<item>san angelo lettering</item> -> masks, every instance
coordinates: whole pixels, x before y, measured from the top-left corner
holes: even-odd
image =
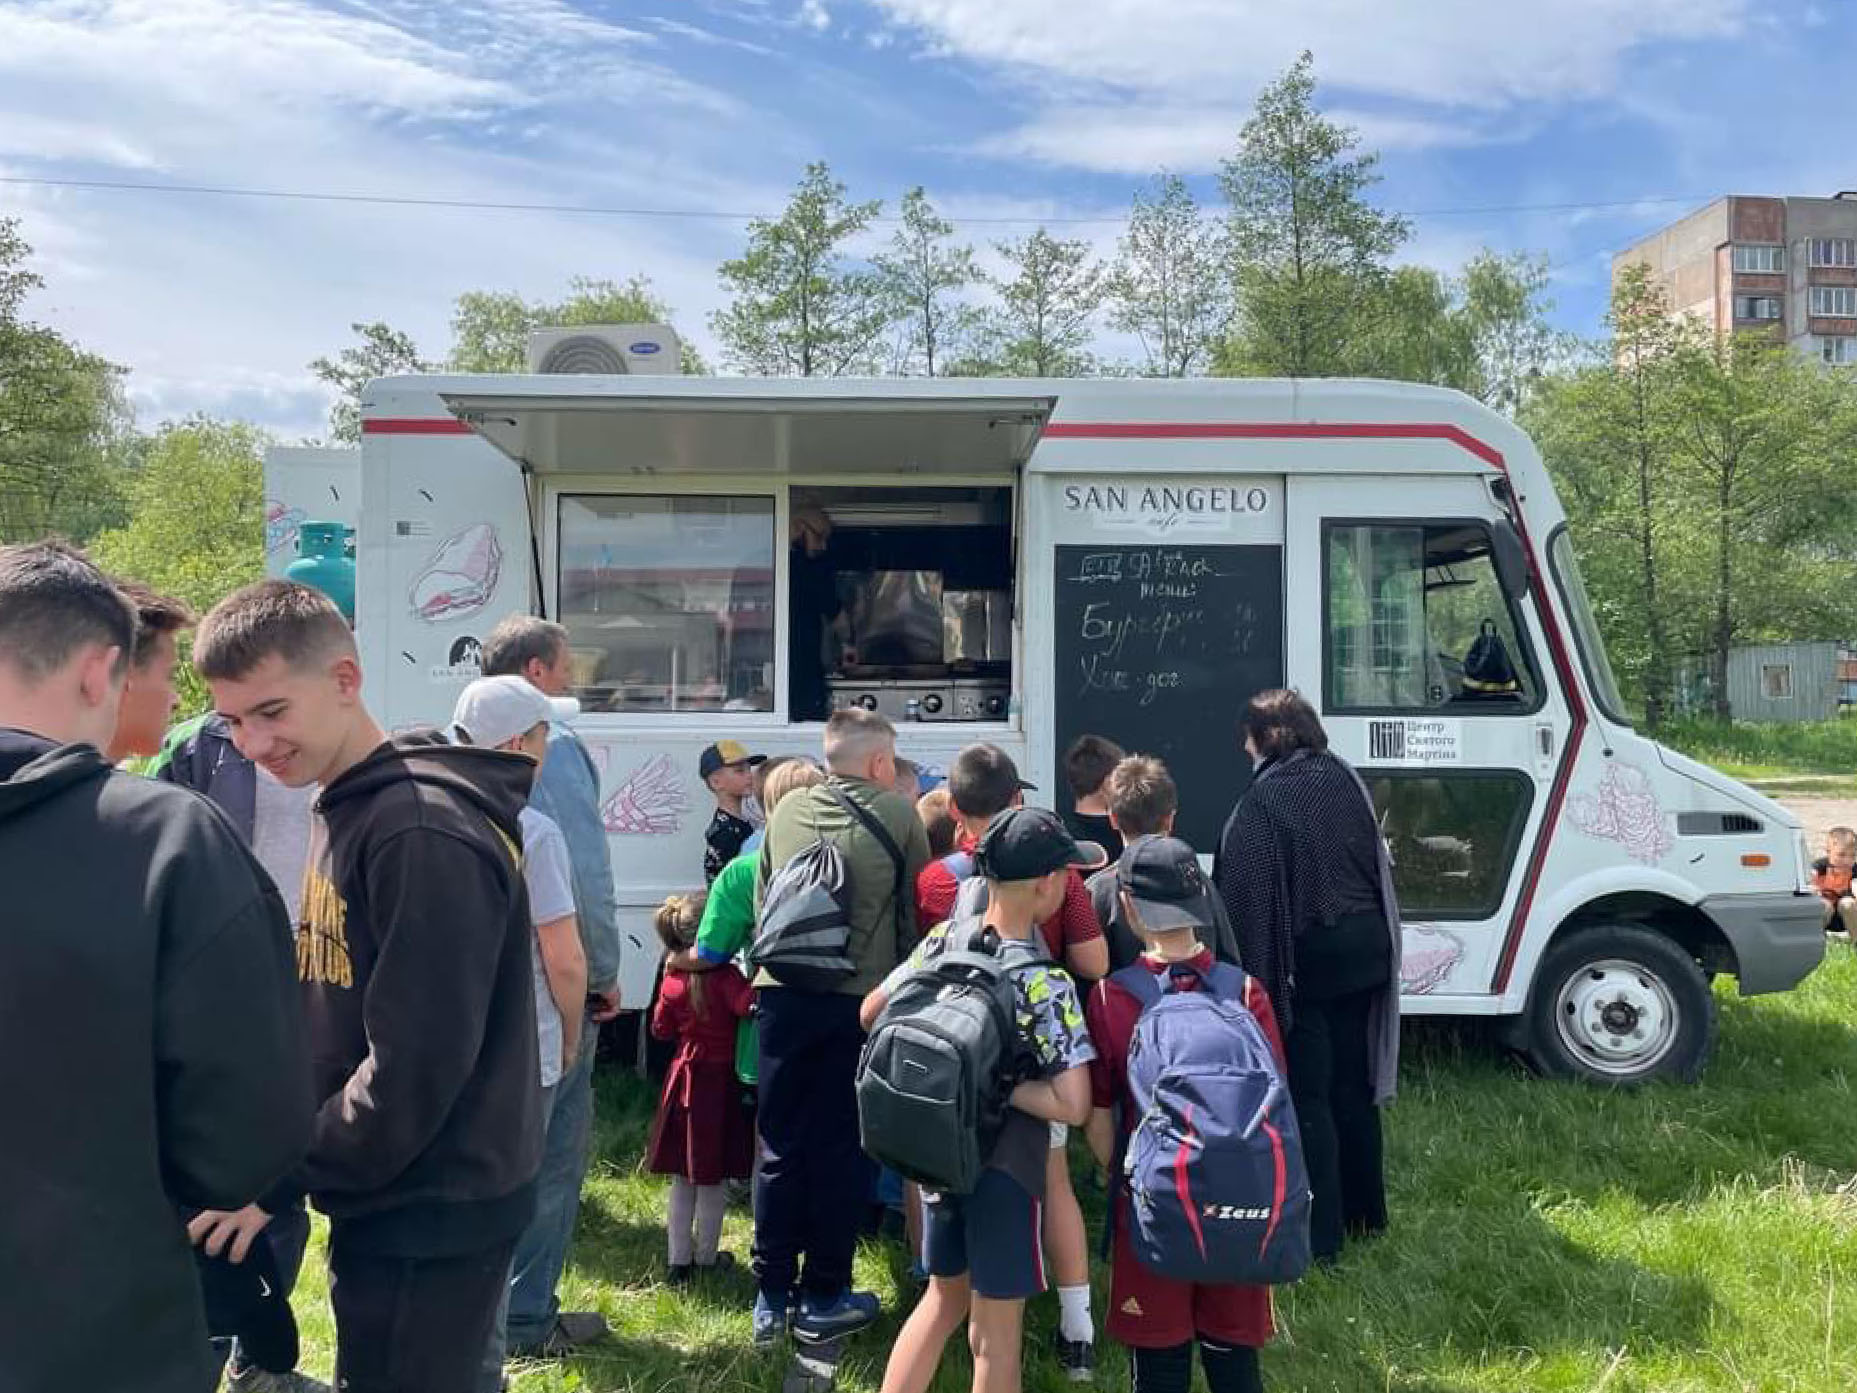
[[[1175,485],[1078,485],[1064,487],[1065,512],[1152,521],[1207,519],[1262,514],[1270,508],[1270,492],[1261,486]]]

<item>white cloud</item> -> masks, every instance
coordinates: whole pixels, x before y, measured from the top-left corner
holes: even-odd
[[[820,32],[828,31],[832,25],[832,16],[823,0],[802,0],[798,14],[799,24]]]
[[[1066,79],[1098,82],[1150,94],[1171,90],[1200,97],[1247,88],[1279,72],[1305,47],[1315,52],[1321,77],[1341,87],[1444,105],[1499,106],[1516,101],[1591,96],[1606,92],[1618,79],[1623,61],[1638,45],[1655,40],[1729,38],[1743,25],[1746,0],[1541,0],[1529,5],[1492,4],[1485,0],[1429,0],[1399,4],[1378,0],[1309,0],[1289,8],[1276,0],[868,0],[875,8],[921,33],[945,52]]]

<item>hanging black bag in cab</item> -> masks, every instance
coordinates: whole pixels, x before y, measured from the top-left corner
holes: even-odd
[[[856,1081],[862,1149],[872,1158],[927,1189],[966,1195],[974,1190],[1002,1125],[1019,1055],[1013,970],[1001,955],[998,935],[977,921],[945,928],[939,949],[899,986],[873,1026],[860,1058]]]

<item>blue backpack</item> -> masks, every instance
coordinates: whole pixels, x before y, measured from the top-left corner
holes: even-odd
[[[1164,1277],[1201,1284],[1277,1285],[1294,1281],[1310,1266],[1310,1190],[1295,1114],[1263,1027],[1244,1005],[1245,974],[1222,962],[1203,975],[1190,966],[1174,965],[1165,985],[1149,968],[1137,962],[1109,978],[1143,1005],[1130,1045],[1127,1072],[1136,1115],[1126,1142],[1119,1180],[1129,1190],[1132,1250],[1143,1265]],[[1197,980],[1198,990],[1182,990],[1182,978]]]

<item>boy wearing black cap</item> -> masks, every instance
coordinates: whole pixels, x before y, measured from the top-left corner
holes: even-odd
[[[968,1322],[975,1393],[1002,1393],[1019,1388],[1024,1300],[1045,1287],[1039,1236],[1050,1123],[1080,1125],[1089,1111],[1087,1065],[1094,1057],[1074,983],[1064,970],[1051,963],[1038,940],[1038,925],[1061,905],[1071,868],[1099,867],[1106,858],[1101,846],[1075,842],[1056,815],[1043,809],[1010,809],[994,819],[975,851],[978,869],[987,879],[989,894],[984,921],[942,925],[864,1002],[860,1017],[868,1029],[906,975],[982,925],[999,936],[999,951],[1013,969],[1018,1033],[1037,1075],[1014,1086],[1005,1122],[978,1187],[968,1195],[929,1195],[925,1257],[931,1284],[898,1336],[883,1378],[882,1393],[923,1393],[932,1381],[947,1339]]]
[[[754,770],[765,762],[766,755],[752,754],[739,741],[723,740],[706,747],[699,756],[699,774],[716,800],[716,811],[705,833],[704,873],[706,885],[712,884],[723,868],[739,855],[743,845],[756,830],[756,824],[745,815],[745,804],[754,787]]]
[[[1191,1385],[1193,1343],[1197,1341],[1210,1393],[1260,1393],[1263,1387],[1257,1352],[1274,1334],[1268,1287],[1184,1282],[1157,1275],[1137,1259],[1130,1240],[1129,1198],[1117,1193],[1107,1333],[1130,1348],[1133,1384],[1144,1393],[1186,1393]],[[1148,836],[1128,846],[1117,870],[1122,914],[1146,945],[1137,963],[1161,978],[1172,974],[1181,990],[1200,990],[1214,969],[1214,954],[1201,940],[1208,933],[1205,880],[1191,846],[1171,836]],[[1120,1104],[1125,1132],[1139,1115],[1128,1087],[1128,1056],[1143,1003],[1111,977],[1095,985],[1085,1013],[1097,1054],[1090,1066],[1093,1109],[1086,1131],[1092,1152],[1106,1171],[1112,1165],[1116,1144],[1115,1109]],[[1269,998],[1253,977],[1245,975],[1242,1003],[1259,1022],[1282,1071],[1283,1048]]]

